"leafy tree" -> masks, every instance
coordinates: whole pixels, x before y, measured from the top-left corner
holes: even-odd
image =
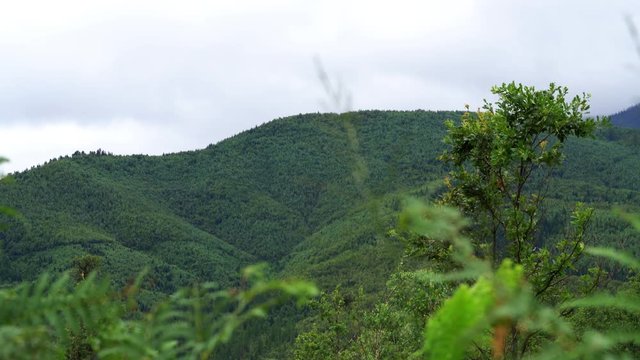
[[[73,263],[72,276],[75,281],[79,282],[86,279],[89,275],[91,273],[97,270],[101,262],[101,258],[99,256],[91,255],[86,255],[74,259]]]
[[[357,294],[346,293],[337,286],[331,293],[324,293],[310,304],[316,314],[305,322],[309,329],[300,334],[296,339],[293,351],[292,357],[296,359],[323,359],[329,357],[340,359],[352,358],[351,348],[353,344],[353,340],[357,338],[361,329],[363,310],[363,293],[361,289]]]
[[[535,250],[535,235],[539,225],[544,197],[543,191],[550,171],[561,163],[563,143],[571,136],[583,137],[592,136],[598,123],[596,119],[584,117],[589,111],[588,95],[577,96],[567,102],[568,89],[551,84],[548,89],[539,91],[532,87],[511,83],[491,88],[492,93],[500,97],[494,105],[486,101],[481,112],[465,113],[460,124],[450,121],[446,124],[449,131],[444,141],[451,147],[442,156],[443,160],[452,164],[454,168],[447,179],[448,191],[444,196],[444,202],[458,207],[479,222],[480,243],[490,245],[486,252],[493,259],[494,267],[508,254],[517,263],[523,263]]]
[[[534,289],[525,277],[525,267],[508,259],[503,260],[496,270],[489,259],[481,259],[474,254],[472,242],[464,234],[463,228],[468,225],[455,209],[443,207],[429,207],[415,201],[406,210],[404,216],[406,226],[421,235],[449,242],[452,248],[452,258],[458,265],[458,270],[441,274],[424,272],[420,275],[435,281],[463,281],[453,295],[445,301],[442,307],[428,319],[425,329],[423,348],[414,354],[422,358],[458,360],[467,358],[494,359],[601,359],[605,358],[618,359],[637,358],[640,339],[640,330],[637,319],[640,314],[640,300],[637,289],[616,294],[601,293],[568,301],[554,306],[542,302],[536,296]],[[574,309],[601,309],[597,314],[600,318],[608,315],[616,321],[616,326],[600,331],[593,327],[574,327],[561,313]],[[640,262],[626,254],[606,248],[586,248],[587,253],[608,258],[636,271],[640,270]],[[509,329],[517,328],[526,339],[535,334],[539,335],[537,343],[518,347],[509,347]],[[636,226],[640,231],[640,218],[635,218]]]
[[[561,163],[563,145],[569,136],[592,136],[600,120],[583,118],[589,108],[586,94],[566,102],[567,89],[551,84],[548,90],[537,91],[533,88],[512,83],[493,88],[492,92],[500,97],[496,105],[485,102],[484,111],[464,115],[460,124],[448,123],[449,133],[445,141],[452,147],[441,157],[455,166],[447,180],[448,192],[443,195],[444,203],[457,206],[474,220],[470,231],[462,230],[469,226],[456,212],[446,208],[428,208],[418,203],[411,204],[403,216],[401,223],[427,240],[411,243],[412,247],[444,241],[450,246],[451,258],[458,266],[444,274],[434,274],[427,270],[421,276],[439,281],[463,281],[456,291],[426,323],[424,347],[417,353],[427,358],[450,359],[474,358],[517,359],[533,355],[539,358],[599,358],[611,352],[619,342],[636,341],[637,328],[626,334],[607,336],[596,333],[577,334],[564,317],[579,307],[592,306],[618,307],[637,313],[637,299],[630,299],[626,305],[607,295],[571,300],[580,288],[575,285],[562,289],[562,285],[569,285],[570,273],[585,250],[584,238],[594,210],[578,203],[572,215],[573,233],[554,244],[537,238],[544,208],[544,192],[551,170]],[[593,291],[602,272],[596,271],[595,282],[587,276],[585,291]],[[467,238],[472,235],[475,247]]]
[[[485,101],[482,111],[472,114],[467,111],[459,125],[449,120],[447,124],[449,132],[444,141],[451,147],[441,158],[455,166],[447,179],[448,192],[443,195],[444,203],[457,206],[476,221],[473,236],[478,245],[478,252],[488,257],[496,269],[507,256],[519,265],[523,265],[525,277],[533,287],[533,292],[537,298],[555,302],[573,296],[564,286],[569,278],[568,271],[573,270],[584,249],[584,240],[593,210],[579,203],[572,214],[573,231],[555,244],[547,244],[537,237],[544,208],[545,191],[552,170],[561,164],[563,157],[562,148],[568,137],[592,137],[600,119],[584,118],[590,108],[586,94],[567,100],[568,89],[551,84],[548,89],[540,90],[519,84],[511,83],[492,88],[492,93],[500,97],[495,104]],[[529,346],[530,336],[522,337],[518,328],[512,326],[510,330],[510,343],[512,355]]]

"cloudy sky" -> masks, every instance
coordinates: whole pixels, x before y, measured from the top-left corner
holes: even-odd
[[[287,0],[225,1],[180,0],[36,1],[25,0],[0,3],[0,154],[12,160],[1,170],[8,172],[24,169],[61,155],[101,148],[119,154],[157,154],[201,148],[274,118],[301,113],[331,110],[321,105],[327,97],[318,79],[314,58],[319,58],[325,70],[353,96],[351,109],[461,109],[464,104],[479,105],[492,85],[513,80],[542,87],[552,81],[569,87],[571,91],[592,93],[593,114],[609,114],[640,101],[640,60],[624,16],[628,16],[640,26],[640,8],[637,1],[555,0],[517,1],[470,0],[320,1]]]

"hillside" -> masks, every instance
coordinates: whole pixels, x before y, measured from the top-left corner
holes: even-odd
[[[0,274],[5,281],[28,279],[45,270],[59,271],[69,266],[72,258],[87,253],[103,256],[106,272],[118,279],[125,279],[148,265],[157,277],[167,277],[158,282],[162,292],[194,280],[214,279],[226,285],[242,265],[264,260],[283,268],[290,262],[298,263],[324,240],[332,242],[332,246],[321,246],[322,257],[309,260],[338,262],[351,248],[358,249],[372,244],[393,225],[393,217],[387,216],[400,207],[399,195],[418,191],[423,197],[434,191],[446,171],[436,158],[443,149],[444,119],[459,117],[455,112],[392,112],[370,111],[351,114],[346,118],[331,114],[300,115],[272,121],[201,150],[160,156],[113,156],[100,152],[56,159],[42,166],[15,175],[15,183],[1,189],[0,200],[19,211],[18,224],[3,234],[3,248],[12,269]],[[597,140],[570,141],[565,164],[554,177],[551,195],[564,202],[585,201],[606,209],[611,203],[639,205],[640,161],[637,130],[604,129]],[[364,182],[357,182],[354,173],[358,161],[364,161]],[[350,234],[340,230],[346,219],[348,223],[373,224],[352,229]],[[346,124],[352,124],[357,136],[355,145],[348,135]],[[370,222],[374,210],[381,221]],[[420,190],[430,183],[431,190]]]
[[[440,123],[455,113],[394,113],[370,112],[354,114],[352,121],[358,132],[361,153],[367,164],[366,194],[352,181],[351,170],[354,157],[342,123],[333,115],[309,115],[277,120],[243,133],[203,150],[162,156],[112,156],[99,153],[60,158],[31,170],[15,175],[15,184],[2,189],[0,200],[18,210],[22,215],[4,236],[4,253],[11,265],[1,276],[6,280],[28,279],[45,270],[59,271],[68,267],[72,258],[88,252],[104,257],[104,270],[116,279],[124,279],[149,265],[154,276],[162,277],[160,290],[164,292],[195,279],[214,279],[224,284],[244,264],[264,260],[276,264],[290,254],[294,247],[323,227],[339,219],[372,196],[418,185],[429,179],[440,177],[442,171],[435,159],[443,132]],[[434,129],[426,133],[420,129]]]
[[[613,124],[620,127],[629,128],[640,128],[640,104],[636,104],[626,109],[611,116],[611,120]]]
[[[0,188],[0,202],[18,210],[21,216],[7,220],[11,225],[1,234],[0,284],[29,280],[44,271],[59,272],[70,268],[74,258],[89,254],[102,257],[101,271],[121,286],[146,266],[150,272],[145,286],[151,301],[195,281],[216,281],[222,288],[233,285],[240,267],[266,260],[277,273],[313,279],[325,290],[340,285],[351,290],[361,287],[372,297],[383,289],[389,275],[397,268],[404,247],[386,235],[394,226],[406,194],[433,200],[442,189],[442,180],[447,171],[436,157],[443,151],[444,119],[458,119],[460,112],[396,111],[365,111],[338,116],[334,114],[306,114],[275,120],[201,150],[158,156],[114,156],[100,152],[63,157],[14,176],[15,182]],[[623,247],[640,254],[640,237],[611,211],[613,205],[640,210],[640,130],[613,128],[602,130],[595,140],[572,140],[567,143],[565,164],[553,176],[548,191],[550,198],[542,238],[558,236],[565,230],[567,210],[579,200],[597,208],[597,217],[592,226],[594,243]],[[288,319],[282,328],[275,342],[289,342],[295,327]]]

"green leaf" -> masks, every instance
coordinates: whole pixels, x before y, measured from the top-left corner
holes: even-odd
[[[430,318],[427,324],[425,334],[425,340],[422,352],[425,357],[429,359],[455,360],[463,359],[472,340],[484,332],[488,327],[487,317],[488,312],[494,301],[493,290],[490,282],[486,278],[481,278],[471,287],[465,284],[461,285],[456,291],[452,297],[447,300],[439,311]]]

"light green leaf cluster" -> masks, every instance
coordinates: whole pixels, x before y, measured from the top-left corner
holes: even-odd
[[[56,359],[68,356],[74,341],[81,341],[88,344],[93,355],[103,359],[208,359],[221,344],[228,342],[235,330],[250,319],[264,318],[271,308],[292,299],[301,304],[318,294],[317,288],[308,282],[293,280],[268,280],[264,275],[264,266],[256,266],[245,269],[243,282],[247,284],[246,288],[221,290],[213,284],[202,284],[180,290],[148,313],[140,314],[135,312],[135,296],[139,288],[142,276],[123,291],[124,296],[112,290],[107,281],[96,279],[94,272],[74,285],[68,273],[55,280],[45,274],[32,284],[27,283],[0,290],[0,344],[0,359]]]
[[[519,315],[518,306],[522,300],[517,296],[523,288],[524,275],[523,266],[515,265],[507,258],[495,273],[480,277],[472,286],[465,284],[460,285],[456,291],[428,321],[425,332],[425,340],[422,354],[428,359],[447,359],[451,360],[464,359],[472,344],[479,348],[487,347],[490,337],[488,332],[493,326],[510,322]]]
[[[473,286],[461,285],[456,291],[452,297],[446,300],[442,308],[428,321],[426,329],[426,337],[422,351],[427,358],[451,360],[462,359],[473,340],[477,338],[478,333],[484,332],[488,326],[487,319],[488,312],[494,301],[493,290],[489,281],[482,277]]]
[[[80,332],[82,328],[103,329],[103,326],[120,313],[121,305],[114,299],[107,282],[96,280],[94,275],[90,275],[87,279],[76,286],[72,285],[68,273],[56,279],[44,274],[34,283],[24,283],[12,288],[0,290],[0,341],[3,345],[0,351],[0,358],[7,359],[38,358],[59,358],[64,356],[65,349],[70,345],[72,334]]]

